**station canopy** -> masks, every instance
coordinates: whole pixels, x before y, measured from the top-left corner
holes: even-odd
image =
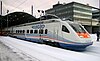
[[[7,21],[8,23],[9,28],[11,26],[13,26],[26,23],[37,21],[37,19],[33,16],[27,13],[23,12],[15,12],[11,13],[7,14],[9,15],[2,16],[2,21],[1,21],[2,23],[2,27],[6,27],[7,25]]]

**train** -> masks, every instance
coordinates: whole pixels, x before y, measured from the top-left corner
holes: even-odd
[[[92,43],[91,38],[89,34],[85,28],[79,23],[77,22],[71,21],[68,19],[63,20],[54,15],[48,14],[49,15],[45,15],[39,18],[39,21],[37,21],[29,23],[25,23],[23,24],[10,27],[8,29],[9,34],[10,34],[15,37],[18,38],[33,42],[42,43],[48,43],[54,45],[59,46],[63,48],[74,50],[85,50],[86,48],[87,47],[93,44],[93,41]],[[6,27],[5,31],[7,29]]]

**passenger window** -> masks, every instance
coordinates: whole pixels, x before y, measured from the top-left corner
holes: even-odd
[[[22,30],[20,30],[20,33],[22,33]]]
[[[33,30],[30,30],[30,33],[33,33]]]
[[[38,32],[38,30],[34,30],[34,34],[37,34]]]
[[[25,30],[23,30],[23,33],[25,33]]]
[[[19,29],[18,32],[19,34]]]
[[[70,33],[68,29],[67,30],[66,26],[62,25],[62,31],[69,33]]]
[[[16,32],[17,34],[17,29]]]
[[[39,32],[39,34],[43,34],[43,29],[40,29]]]
[[[45,34],[49,33],[48,32],[47,28],[46,30],[45,28]]]
[[[18,29],[17,32],[18,34]]]
[[[29,33],[29,30],[27,30],[27,33]]]

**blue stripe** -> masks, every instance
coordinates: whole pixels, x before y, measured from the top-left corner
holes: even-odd
[[[69,44],[59,43],[62,48],[65,48],[74,50],[78,50],[82,51],[85,50],[86,47],[93,44],[91,41],[91,43],[83,44],[78,45],[80,44]]]

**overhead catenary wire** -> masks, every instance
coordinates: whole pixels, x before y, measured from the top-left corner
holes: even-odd
[[[51,0],[47,1],[46,1],[40,4],[36,7],[34,8],[38,8],[42,6],[42,7],[47,6],[43,4],[45,4],[51,1]],[[10,11],[14,11],[16,7],[17,8],[18,8],[26,2],[29,0],[25,0],[22,2],[13,9]],[[17,3],[20,3],[16,1],[14,1]],[[34,3],[33,2],[33,4],[34,4]],[[13,5],[12,4],[12,6],[13,6]]]
[[[13,0],[14,1],[10,0],[10,4],[9,1],[3,1],[3,4],[6,5],[7,10],[8,9],[7,6],[15,7],[14,6],[16,5],[18,5],[16,4],[22,1],[16,0],[15,1]]]
[[[14,4],[13,5],[11,4],[12,6],[11,7],[13,7],[13,9],[11,9],[10,11],[15,11],[17,9],[21,10],[22,8],[19,8],[21,5],[23,5],[27,0],[25,0],[21,2],[21,0],[20,1],[16,1],[16,3]],[[21,2],[20,4],[17,5],[17,3]],[[17,6],[14,7],[14,5],[17,5]],[[7,7],[6,9],[8,9]],[[12,2],[13,3],[13,2]],[[10,6],[10,5],[9,5]]]
[[[26,2],[28,0],[25,0],[22,2],[17,6],[14,8],[17,8]],[[12,11],[16,10],[14,9],[10,10]]]
[[[8,6],[3,6],[5,8],[5,10],[10,10],[11,13],[12,11],[16,11],[16,9],[22,10],[24,8],[20,6],[25,5],[25,2],[29,1],[29,0],[24,0],[24,1],[21,1],[21,0],[15,0],[14,2],[13,0],[10,0],[11,3],[10,4],[7,3],[7,1],[3,1],[3,4]],[[43,5],[51,1],[52,0],[46,1],[38,5],[37,7],[34,8],[38,8],[42,6],[42,7],[45,7],[46,5]],[[9,9],[10,5],[13,8]],[[30,11],[30,10],[26,10],[26,11]],[[15,5],[17,5],[16,7]],[[19,3],[19,4],[16,4]],[[33,2],[34,2],[34,1]],[[34,4],[34,3],[33,4]],[[8,5],[7,4],[8,4]],[[15,6],[15,7],[14,6]],[[6,11],[5,11],[6,12]]]

